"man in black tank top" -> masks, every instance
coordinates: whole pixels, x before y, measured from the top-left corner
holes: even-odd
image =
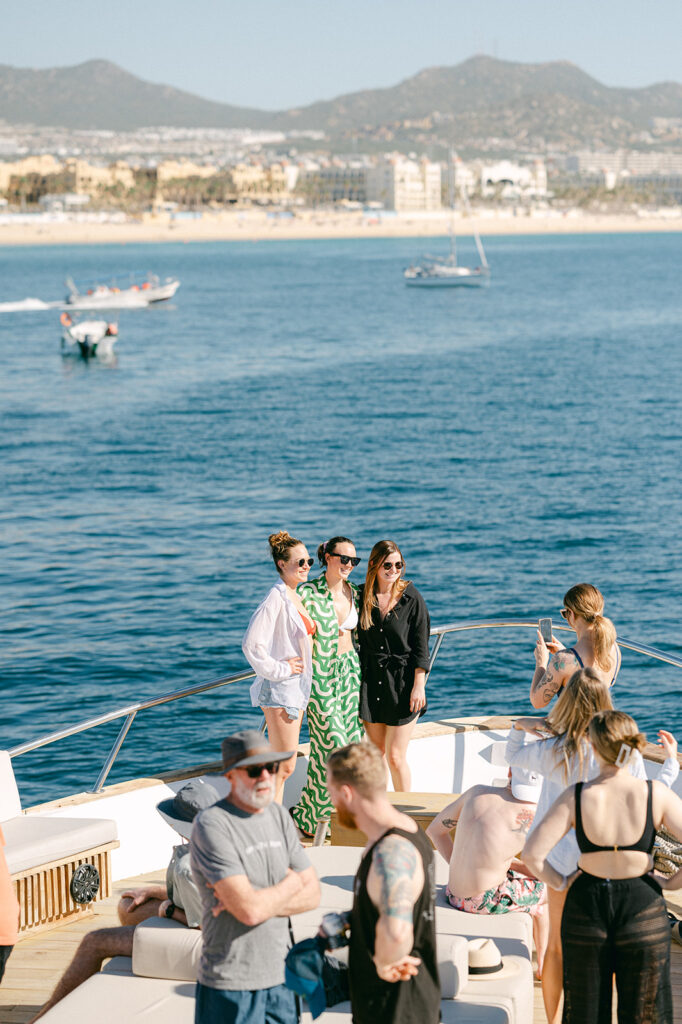
[[[355,879],[350,927],[349,980],[354,1024],[435,1024],[440,1018],[440,986],[437,965],[434,902],[434,873],[432,848],[427,838],[411,819],[394,808],[386,797],[386,768],[379,752],[371,743],[352,744],[333,752],[328,761],[328,788],[342,825],[363,830],[369,839]]]

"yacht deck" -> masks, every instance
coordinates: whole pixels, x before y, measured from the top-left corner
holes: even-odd
[[[116,907],[121,894],[128,889],[151,883],[165,884],[165,871],[161,870],[114,883],[112,897],[95,905],[92,914],[82,920],[23,939],[18,943],[9,959],[4,980],[0,988],[0,1024],[27,1024],[49,997],[57,981],[72,958],[83,935],[96,928],[117,926]],[[672,942],[672,977],[674,1008],[674,1024],[682,1024],[682,947]],[[544,1024],[545,1020],[540,984],[535,981],[534,1024]],[[682,891],[667,899],[673,911],[682,917]]]

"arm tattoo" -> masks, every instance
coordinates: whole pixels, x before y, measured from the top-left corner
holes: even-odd
[[[412,882],[417,866],[417,854],[414,846],[409,840],[393,835],[382,840],[375,849],[373,856],[373,865],[380,881],[381,890],[379,911],[383,915],[399,918],[411,922],[413,909]]]
[[[450,818],[443,818],[442,823],[443,827],[449,830],[451,830],[455,828],[457,824],[457,820]]]
[[[548,667],[541,682],[543,686],[543,698],[547,704],[550,702],[554,695],[558,692],[561,687],[561,680],[555,677],[552,672]]]
[[[520,811],[516,818],[516,823],[517,827],[511,829],[512,832],[526,835],[534,818],[534,812],[529,809],[525,809]]]

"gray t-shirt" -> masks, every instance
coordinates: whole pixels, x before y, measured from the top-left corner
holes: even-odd
[[[241,810],[225,798],[202,812],[194,819],[190,843],[192,871],[203,903],[202,930],[202,952],[198,975],[199,982],[209,988],[232,990],[254,990],[272,987],[284,983],[284,959],[290,945],[288,917],[274,917],[256,926],[246,926],[225,910],[215,918],[211,912],[217,901],[210,886],[229,876],[245,875],[256,890],[266,888],[281,882],[289,868],[300,872],[310,866],[288,812],[275,802],[261,812],[249,813]]]
[[[173,847],[173,853],[166,872],[166,886],[169,898],[176,906],[184,911],[188,927],[197,928],[201,927],[202,909],[202,903],[192,874],[190,860],[190,848],[188,844],[181,844]]]

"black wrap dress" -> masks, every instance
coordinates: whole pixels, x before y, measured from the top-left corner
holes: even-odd
[[[365,631],[359,623],[357,630],[361,670],[360,717],[363,721],[394,726],[403,725],[424,714],[426,707],[420,712],[410,712],[410,698],[414,683],[415,670],[421,668],[428,672],[430,619],[424,598],[413,584],[409,583],[395,607],[382,619],[378,607],[373,608],[371,627]]]

